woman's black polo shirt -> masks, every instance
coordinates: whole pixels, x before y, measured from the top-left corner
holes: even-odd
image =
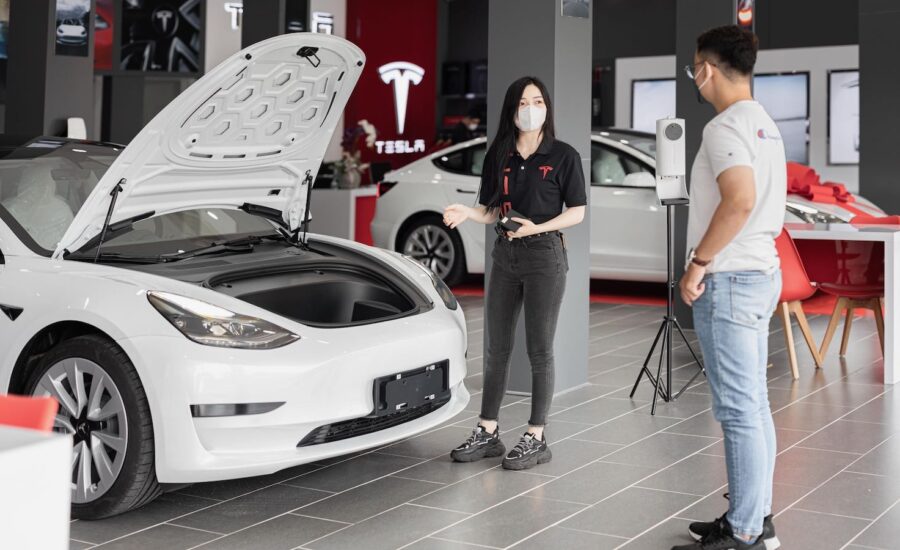
[[[502,214],[511,209],[522,214],[537,224],[549,221],[562,213],[564,204],[568,208],[587,205],[584,176],[580,156],[574,148],[560,140],[545,138],[535,152],[525,160],[517,151],[510,155],[501,182],[493,173],[493,162],[485,162],[481,180],[480,204],[486,206],[495,193],[497,184],[504,186],[500,191],[500,208]]]

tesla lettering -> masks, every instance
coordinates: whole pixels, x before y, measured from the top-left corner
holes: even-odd
[[[378,70],[383,82],[387,84],[393,83],[396,116],[398,133],[402,135],[404,131],[407,105],[410,84],[417,85],[422,82],[424,75],[424,69],[412,63],[400,61],[381,66]]]
[[[333,33],[334,17],[331,13],[314,11],[316,12],[312,12],[312,27],[315,32],[329,35]]]
[[[225,11],[231,14],[231,28],[235,30],[239,29],[241,24],[241,19],[243,11],[243,6],[242,2],[229,2],[224,4]]]
[[[163,32],[168,32],[168,21],[174,17],[174,12],[167,10],[160,10],[155,13],[156,18],[160,21],[161,27]]]

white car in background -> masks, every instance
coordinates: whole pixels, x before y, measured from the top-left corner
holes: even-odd
[[[60,403],[54,430],[73,435],[72,490],[73,517],[96,520],[148,503],[170,485],[253,476],[397,441],[446,421],[464,408],[470,397],[464,385],[467,338],[463,313],[447,286],[431,272],[399,254],[303,231],[310,189],[332,133],[364,66],[364,53],[348,41],[324,34],[292,33],[255,44],[226,60],[170,103],[125,147],[51,137],[24,141],[0,135],[0,392],[54,396]]]
[[[374,243],[380,247],[401,252],[420,261],[451,285],[460,282],[466,274],[484,273],[484,226],[474,223],[464,223],[455,230],[448,229],[441,223],[444,206],[452,203],[475,204],[486,150],[486,138],[479,138],[441,150],[385,175],[379,186],[376,214],[371,226]],[[655,192],[655,135],[637,131],[609,129],[591,134],[590,269],[591,278],[654,282],[664,282],[666,278],[666,212],[658,204]],[[788,195],[785,222],[849,222],[854,214],[838,205],[816,203],[796,195]],[[858,197],[853,207],[873,215],[883,215],[883,211],[865,199]]]

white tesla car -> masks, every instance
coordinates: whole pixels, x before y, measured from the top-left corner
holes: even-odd
[[[447,229],[441,222],[444,206],[453,203],[474,204],[486,151],[485,137],[453,146],[420,159],[400,169],[387,173],[380,184],[376,212],[371,228],[375,245],[386,249],[401,251],[428,266],[450,285],[456,284],[468,273],[483,273],[485,228],[479,224],[467,223],[454,230]],[[590,264],[591,278],[656,282],[666,281],[666,211],[658,206],[655,190],[655,135],[643,132],[610,129],[594,132],[591,137]],[[796,195],[789,195],[785,221],[832,222],[848,222],[855,214],[837,205],[816,203]],[[858,197],[853,207],[874,215],[883,215],[883,211],[865,199]]]
[[[173,101],[125,148],[49,137],[17,142],[4,136],[0,154],[0,391],[53,396],[61,402],[55,429],[73,435],[72,494],[74,517],[101,518],[144,504],[170,485],[262,474],[399,440],[445,421],[463,409],[470,397],[464,386],[466,335],[463,313],[445,284],[421,265],[398,254],[339,239],[303,234],[310,187],[336,123],[364,65],[364,53],[343,38],[294,32],[256,44],[225,61]]]

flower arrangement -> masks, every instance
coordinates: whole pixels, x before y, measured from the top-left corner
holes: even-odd
[[[335,175],[340,187],[352,188],[360,186],[362,173],[369,168],[370,164],[361,162],[361,142],[365,144],[365,148],[373,148],[377,137],[377,132],[374,126],[364,119],[358,122],[356,126],[349,128],[344,132],[341,142],[342,152],[341,159],[335,163]]]

